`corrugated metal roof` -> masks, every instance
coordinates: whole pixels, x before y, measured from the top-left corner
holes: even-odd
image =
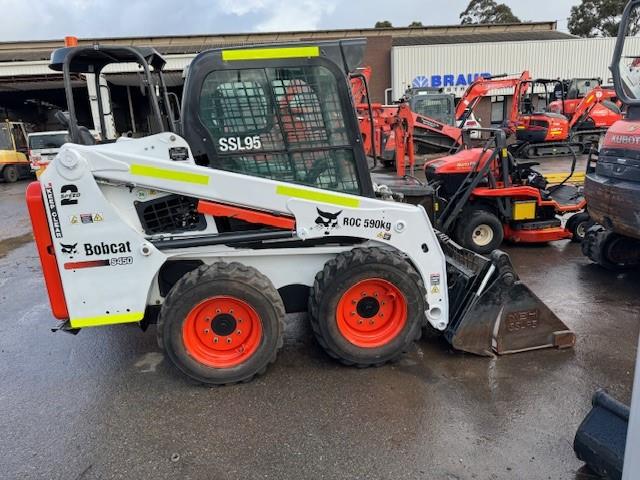
[[[524,41],[547,40],[564,40],[578,37],[563,32],[555,31],[532,31],[508,32],[497,32],[479,33],[460,35],[431,35],[393,38],[393,46],[429,45],[446,44],[483,43]]]

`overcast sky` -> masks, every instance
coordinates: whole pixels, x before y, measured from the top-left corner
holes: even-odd
[[[469,0],[226,0],[0,0],[0,41],[61,38],[68,34],[82,38],[91,37],[201,34],[244,32],[372,27],[377,20],[390,20],[394,26],[405,26],[415,19],[426,25],[458,24],[460,12],[466,7]],[[566,30],[566,19],[572,6],[580,0],[505,0],[522,21],[558,20],[559,29]]]

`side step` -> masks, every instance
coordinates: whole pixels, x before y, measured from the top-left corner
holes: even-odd
[[[507,254],[498,250],[494,251],[489,259],[461,247],[440,232],[438,236],[447,260],[451,321],[444,335],[454,348],[479,355],[488,356],[507,354],[550,347],[569,348],[575,345],[575,335],[519,278]]]

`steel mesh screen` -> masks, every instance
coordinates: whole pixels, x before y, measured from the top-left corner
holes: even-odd
[[[200,118],[210,132],[216,151],[216,158],[212,160],[212,167],[230,171],[308,185],[330,190],[354,193],[359,191],[353,151],[345,124],[343,107],[338,91],[336,77],[321,65],[289,68],[253,69],[211,72],[205,80],[200,96]]]

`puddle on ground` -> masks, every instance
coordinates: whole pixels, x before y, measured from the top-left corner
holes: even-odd
[[[33,237],[30,231],[22,235],[8,238],[0,240],[0,258],[4,258],[7,254],[23,245],[33,241]]]

